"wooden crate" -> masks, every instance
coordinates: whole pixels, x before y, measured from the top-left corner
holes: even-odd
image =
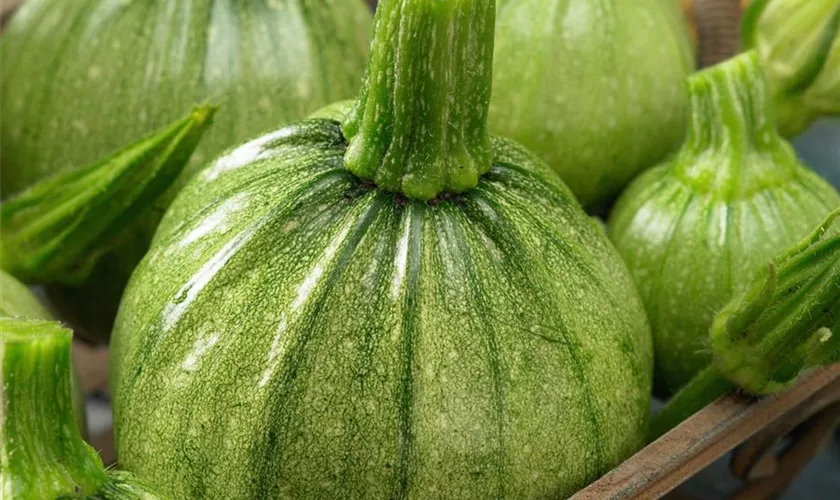
[[[840,364],[816,371],[804,378],[796,387],[786,393],[757,400],[743,395],[731,394],[711,404],[574,496],[574,500],[633,499],[653,499],[662,497],[731,450],[735,450],[730,468],[734,477],[744,480],[744,487],[734,498],[745,500],[772,498],[782,492],[813,457],[827,444],[840,420]],[[776,444],[788,438],[792,443],[779,455],[773,454]]]

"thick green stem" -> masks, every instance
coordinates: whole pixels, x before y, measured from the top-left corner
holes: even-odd
[[[652,418],[649,434],[649,441],[655,440],[710,403],[734,390],[735,386],[721,375],[716,366],[711,364],[693,378],[690,382],[674,395],[660,411]]]
[[[75,284],[85,279],[101,254],[110,248],[124,229],[151,205],[175,181],[210,124],[216,108],[206,105],[197,108],[188,116],[88,167],[59,174],[38,184],[0,206],[0,266],[24,282]]]
[[[107,478],[99,456],[83,440],[76,425],[70,387],[71,373],[70,356],[71,332],[62,328],[57,322],[1,318],[0,323],[0,376],[2,380],[0,396],[0,442],[3,448],[0,453],[1,489],[4,498],[35,499],[55,498],[61,495],[94,493]]]
[[[780,137],[776,130],[772,101],[763,71],[754,52],[749,52],[691,76],[687,83],[691,108],[689,116],[687,136],[674,163],[678,167],[676,172],[700,192],[715,191],[728,200],[749,196],[778,182],[798,166],[793,148]]]
[[[772,102],[763,71],[754,52],[748,52],[689,77],[688,86],[691,112],[688,124],[687,138],[684,147],[696,153],[709,150],[722,151],[737,157],[742,157],[749,151],[775,146],[780,139],[776,131]]]
[[[51,315],[30,289],[0,268],[0,317],[48,320],[53,319]],[[79,427],[84,434],[86,431],[85,406],[84,393],[80,390],[81,385],[78,374],[75,370],[71,380],[74,409]]]
[[[85,443],[76,425],[71,394],[71,332],[52,321],[10,318],[0,318],[0,498],[12,498],[20,500],[38,500],[60,498],[73,498],[93,500],[155,500],[163,497],[127,472],[106,471],[96,451]]]
[[[654,417],[650,436],[655,439],[695,412],[736,387],[745,392],[758,396],[785,390],[806,370],[840,361],[840,235],[833,227],[834,221],[840,214],[839,208],[809,237],[773,260],[765,272],[747,292],[733,299],[715,318],[710,333],[713,362],[670,400],[664,409]]]
[[[487,123],[491,86],[495,16],[495,0],[384,0],[378,6],[368,68],[359,100],[343,124],[343,132],[349,143],[345,158],[347,168],[361,178],[372,181],[385,190],[400,193],[411,199],[429,200],[444,192],[462,192],[476,186],[480,176],[491,168],[492,158]]]

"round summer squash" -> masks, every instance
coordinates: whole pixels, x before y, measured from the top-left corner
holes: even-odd
[[[492,68],[494,1],[387,0],[380,3],[366,82],[356,103],[272,132],[228,152],[193,178],[167,212],[148,253],[132,277],[121,306],[113,338],[112,371],[117,446],[121,465],[178,498],[564,498],[627,458],[644,442],[652,378],[652,347],[646,316],[628,271],[598,225],[586,215],[569,190],[549,168],[514,142],[489,136],[486,125]]]
[[[299,119],[334,100],[350,98],[357,92],[362,77],[370,31],[370,13],[362,0],[127,0],[28,0],[15,14],[0,40],[0,140],[3,146],[0,191],[6,198],[57,172],[84,167],[186,114],[194,105],[207,100],[222,107],[211,130],[195,154],[184,178],[223,150],[257,134]],[[102,259],[86,286],[49,290],[63,314],[80,326],[77,333],[101,340],[107,339],[121,292],[130,273],[147,248],[162,208],[151,209],[144,227],[134,227],[121,237],[119,249]]]
[[[678,147],[683,136],[686,101],[681,85],[694,66],[687,26],[677,3],[671,0],[499,0],[490,123],[491,131],[518,141],[535,153],[558,172],[584,206],[610,201],[641,171],[652,166]]]
[[[745,291],[758,271],[764,270],[768,261],[809,234],[831,211],[840,206],[840,196],[831,185],[797,161],[793,148],[779,136],[775,126],[771,93],[754,50],[690,77],[687,85],[692,108],[685,142],[676,156],[639,177],[623,194],[609,219],[609,235],[630,268],[646,307],[654,338],[657,387],[665,391],[675,391],[710,362],[709,331],[715,315],[732,297]]]

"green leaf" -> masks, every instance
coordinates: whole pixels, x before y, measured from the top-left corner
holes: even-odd
[[[88,167],[62,173],[41,182],[0,206],[0,267],[26,282],[72,284],[79,283],[87,277],[100,255],[111,247],[122,230],[138,216],[175,181],[211,123],[216,107],[203,105],[196,108],[186,117],[124,148],[110,156]]]

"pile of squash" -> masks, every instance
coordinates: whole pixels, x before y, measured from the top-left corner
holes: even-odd
[[[0,378],[0,493],[11,498],[407,498],[565,498],[592,482],[715,397],[736,388],[758,395],[785,390],[806,370],[840,360],[840,232],[836,223],[840,193],[800,161],[786,139],[821,116],[840,114],[840,0],[754,0],[743,16],[741,53],[697,72],[689,28],[677,0],[380,0],[374,16],[362,0],[78,0],[26,0],[0,37],[0,186]],[[84,420],[69,352],[73,335],[110,346],[109,378],[120,472],[106,468],[84,440]],[[651,419],[653,392],[672,401]],[[781,39],[794,33],[798,50]],[[39,287],[41,300],[21,283]]]

